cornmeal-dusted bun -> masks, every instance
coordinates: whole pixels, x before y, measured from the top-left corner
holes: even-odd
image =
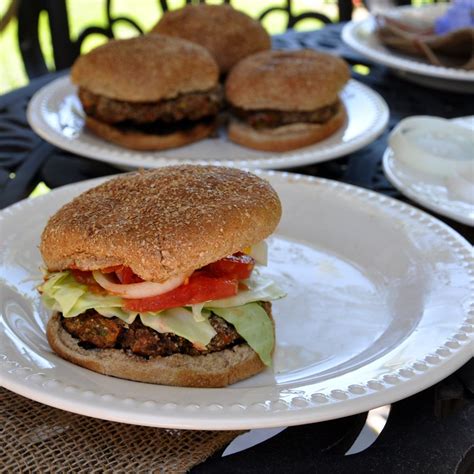
[[[261,372],[266,367],[256,353],[246,344],[240,344],[224,350],[203,355],[193,356],[182,354],[176,354],[164,357],[155,357],[148,359],[117,349],[85,349],[78,344],[79,340],[72,336],[62,327],[60,314],[55,313],[48,322],[47,329],[47,336],[49,344],[57,355],[75,364],[94,371],[103,374],[136,381],[167,385],[194,387],[223,387],[244,379]]]
[[[216,86],[218,79],[218,68],[214,60],[205,48],[185,40],[161,35],[149,35],[128,39],[111,41],[79,57],[72,67],[71,76],[73,83],[95,94],[113,99],[131,102],[152,102],[174,98],[180,94],[208,90]]]
[[[311,111],[328,105],[337,100],[338,94],[350,77],[350,71],[345,61],[341,59],[331,55],[310,50],[299,50],[297,51],[267,51],[258,53],[243,60],[232,70],[226,81],[225,90],[227,99],[233,106],[248,110],[262,110],[267,109],[285,111]]]
[[[102,122],[91,117],[86,117],[85,123],[87,127],[97,135],[112,143],[131,149],[143,151],[162,150],[186,145],[205,138],[214,133],[216,126],[216,121],[210,123],[204,122],[199,122],[192,127],[165,134],[154,134],[142,132],[138,129],[124,129]]]
[[[243,146],[259,150],[266,151],[283,152],[310,145],[320,141],[330,136],[342,126],[346,119],[346,114],[344,106],[340,103],[338,112],[334,115],[326,122],[321,124],[314,123],[297,123],[285,125],[273,128],[260,129],[256,129],[238,120],[234,120],[230,122],[228,130],[228,137],[234,142]]]
[[[276,193],[268,182],[248,172],[224,167],[183,165],[122,175],[82,194],[61,208],[48,222],[41,239],[40,249],[47,268],[52,271],[74,268],[94,270],[116,265],[126,265],[144,280],[160,282],[179,274],[187,273],[257,243],[271,234],[278,223],[281,215],[281,205]]]
[[[188,5],[182,9],[166,12],[150,32],[180,37],[199,44],[208,49],[217,62],[222,73],[226,73],[238,62],[245,57],[260,51],[271,49],[271,40],[268,34],[261,24],[240,11],[236,10],[229,5],[212,5],[200,4],[198,5]]]

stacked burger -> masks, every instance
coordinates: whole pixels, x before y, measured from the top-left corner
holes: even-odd
[[[268,182],[247,172],[221,167],[179,166],[122,175],[82,194],[59,210],[49,221],[42,235],[40,249],[46,266],[45,281],[40,288],[44,302],[53,312],[47,327],[48,342],[58,355],[80,366],[105,374],[138,381],[180,386],[211,387],[224,386],[258,373],[271,364],[275,341],[270,301],[282,297],[283,293],[272,281],[261,276],[257,266],[266,262],[265,239],[272,233],[280,218],[281,206],[277,195]]]
[[[218,68],[212,57],[204,48],[187,41],[159,35],[152,35],[123,40],[112,41],[78,58],[72,69],[71,78],[78,87],[78,94],[86,116],[86,126],[94,133],[109,141],[125,147],[140,150],[166,149],[181,146],[206,137],[213,132],[217,115],[221,108],[222,94],[218,82]]]

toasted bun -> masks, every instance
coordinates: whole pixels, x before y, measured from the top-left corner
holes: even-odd
[[[268,34],[259,22],[254,20],[245,14],[236,10],[229,5],[212,5],[201,4],[197,5],[188,5],[182,9],[166,12],[151,32],[180,37],[199,44],[209,50],[215,59],[219,66],[221,73],[226,73],[239,61],[245,57],[259,51],[271,49],[271,40]]]
[[[227,100],[234,106],[248,110],[268,109],[286,111],[311,111],[334,103],[339,93],[350,77],[350,72],[348,66],[344,60],[331,55],[310,50],[299,50],[297,51],[267,51],[256,54],[245,59],[235,66],[226,80],[225,91]]]
[[[60,314],[56,313],[50,319],[47,326],[47,338],[52,349],[61,357],[75,364],[99,373],[135,381],[167,385],[193,387],[223,387],[261,372],[265,367],[256,353],[246,344],[242,344],[229,349],[200,356],[192,356],[180,354],[175,354],[171,356],[146,359],[123,351],[119,349],[84,349],[78,345],[78,340],[74,338],[62,327]]]
[[[338,112],[329,120],[323,124],[301,123],[297,123],[274,128],[257,130],[240,121],[235,120],[230,123],[228,130],[228,135],[229,139],[243,146],[265,151],[284,152],[313,144],[326,138],[338,130],[345,123],[346,115],[344,106],[341,104]]]
[[[151,134],[140,132],[136,130],[127,131],[98,120],[88,115],[85,120],[87,128],[95,134],[108,141],[126,148],[143,151],[150,150],[161,150],[183,146],[189,144],[207,137],[213,133],[216,127],[216,123],[198,123],[192,128],[167,134]]]
[[[261,241],[273,232],[281,217],[281,206],[277,195],[268,182],[250,173],[226,167],[182,165],[126,174],[120,176],[82,194],[61,208],[48,222],[41,239],[40,250],[47,267],[51,271],[73,268],[92,270],[122,264],[128,266],[143,279],[150,281],[163,281],[177,274],[187,273]]]
[[[217,84],[219,74],[217,64],[206,49],[196,44],[177,38],[159,35],[151,35],[128,39],[111,41],[78,58],[72,67],[71,76],[73,83],[92,92],[109,98],[131,102],[151,102],[173,98],[184,93],[209,90]]]

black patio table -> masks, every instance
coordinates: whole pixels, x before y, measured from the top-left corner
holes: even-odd
[[[197,473],[228,472],[256,473],[267,472],[386,472],[474,473],[474,358],[465,366],[443,381],[416,395],[393,404],[388,422],[381,434],[372,446],[359,454],[344,456],[357,437],[366,419],[366,413],[341,419],[289,428],[273,438],[244,452],[221,458],[219,453],[192,470]],[[470,95],[428,89],[405,81],[382,66],[371,63],[344,45],[340,37],[342,24],[328,26],[321,30],[306,32],[290,32],[274,37],[274,47],[280,49],[313,48],[339,54],[353,65],[360,64],[370,67],[370,72],[365,76],[353,71],[353,77],[380,93],[390,106],[390,121],[387,131],[371,144],[352,154],[323,163],[295,168],[288,171],[327,178],[357,185],[391,196],[419,207],[394,189],[384,177],[381,166],[382,155],[387,145],[387,134],[403,117],[425,114],[449,118],[474,114],[474,101]],[[122,172],[113,166],[69,153],[49,144],[37,136],[28,125],[25,112],[29,100],[37,90],[66,71],[49,74],[33,81],[27,86],[0,97],[0,208],[4,208],[28,196],[38,183],[43,182],[51,188],[83,180]],[[451,226],[472,243],[474,239],[474,229],[441,216],[435,216]]]

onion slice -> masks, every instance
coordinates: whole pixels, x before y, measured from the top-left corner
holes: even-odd
[[[393,151],[396,158],[412,169],[443,178],[471,172],[474,167],[474,135],[470,129],[455,123],[450,120],[428,116],[413,116],[402,120],[394,129],[389,136],[389,144]]]
[[[184,282],[186,275],[179,275],[171,278],[162,283],[150,282],[144,282],[128,284],[118,284],[114,282],[111,275],[102,273],[98,271],[93,271],[92,273],[95,280],[100,286],[115,295],[128,299],[140,299],[160,295],[168,292],[178,287]]]

